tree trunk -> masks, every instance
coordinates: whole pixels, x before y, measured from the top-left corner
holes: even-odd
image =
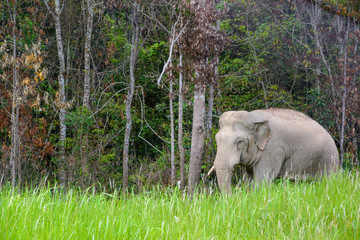
[[[13,2],[14,8],[11,13],[11,6],[7,0],[7,4],[9,9],[12,24],[13,24],[12,28],[13,46],[13,56],[14,60],[13,65],[13,92],[12,101],[11,124],[11,151],[10,160],[11,182],[12,186],[16,186],[17,167],[18,169],[20,151],[19,124],[19,112],[18,91],[19,83],[17,71],[17,52],[16,29],[16,13],[17,1]]]
[[[60,184],[63,188],[66,184],[66,170],[65,172],[66,164],[65,146],[66,134],[66,127],[65,123],[66,109],[65,83],[64,75],[65,71],[65,59],[64,54],[62,37],[61,28],[61,22],[60,18],[61,12],[60,0],[55,0],[55,16],[54,14],[55,21],[55,25],[57,46],[59,61],[60,66],[58,79],[59,83],[59,91],[58,89],[60,112],[59,116],[60,126],[60,138],[59,143],[60,157],[59,166],[60,180]]]
[[[174,96],[173,89],[173,80],[171,74],[170,77],[170,91],[169,96],[170,114],[170,120],[171,138],[171,185],[174,186],[175,182],[175,141],[174,122],[173,100],[173,94]]]
[[[90,97],[90,91],[91,87],[90,78],[90,61],[91,43],[93,23],[93,9],[94,5],[93,0],[87,0],[87,23],[85,39],[84,70],[85,72],[84,75],[84,87],[83,106],[88,109],[90,109],[90,103],[89,105]],[[87,158],[87,154],[86,150],[88,145],[88,129],[86,129],[82,140],[81,149],[81,165],[84,177],[88,175],[87,162],[88,162]]]
[[[13,78],[13,97],[12,104],[11,125],[11,152],[10,161],[11,177],[11,181],[12,187],[16,185],[17,168],[18,168],[20,152],[20,145],[19,140],[20,142],[19,133],[19,113],[18,100],[17,93],[18,83],[17,70],[15,70],[16,59],[14,63]],[[14,40],[14,47],[15,45],[16,44]],[[16,49],[15,52],[16,54]]]
[[[191,148],[189,170],[189,179],[188,184],[191,195],[195,190],[200,181],[201,167],[202,160],[204,152],[204,146],[206,130],[205,128],[206,106],[205,108],[206,96],[205,92],[206,90],[205,84],[201,78],[200,73],[196,69],[195,71],[193,113],[192,137],[191,142]],[[207,21],[205,16],[207,4],[207,0],[192,0],[190,4],[199,4],[203,12],[199,12],[197,17],[203,21]],[[208,59],[210,55],[204,55],[202,61],[200,57],[195,65],[206,65],[206,59]]]
[[[353,153],[354,151],[353,165],[358,166],[359,166],[358,151],[358,137],[357,132],[359,132],[360,131],[356,131],[357,125],[356,127],[356,123],[353,119],[352,122],[351,130],[352,128],[353,130],[352,137]],[[355,38],[354,51],[352,51],[356,54],[358,54],[359,38]],[[358,32],[359,30],[359,24],[357,23],[355,23],[355,27],[354,32]],[[353,76],[353,80],[355,80],[357,78],[358,72],[356,71],[354,71]],[[353,89],[356,88],[356,81],[353,81]],[[357,102],[359,101],[355,101],[355,103]],[[358,97],[357,99],[359,99]],[[360,127],[359,125],[358,127]],[[355,98],[356,100],[356,97]]]
[[[192,127],[191,150],[190,156],[189,177],[189,188],[191,193],[193,193],[200,180],[201,168],[201,164],[204,150],[205,130],[205,126],[204,122],[205,118],[205,86],[201,82],[195,83],[195,89],[193,107],[193,123]],[[200,77],[196,76],[196,77],[197,80]]]
[[[134,13],[132,23],[133,27],[132,34],[132,42],[130,60],[130,79],[127,96],[126,103],[126,123],[124,139],[123,156],[123,191],[125,192],[128,186],[128,165],[129,153],[130,137],[132,126],[132,122],[131,109],[134,92],[135,86],[135,77],[134,72],[137,59],[138,52],[139,36],[139,28],[138,19],[139,5],[136,3],[134,3],[134,10],[133,8]]]
[[[179,65],[180,69],[179,78],[179,99],[178,120],[178,146],[180,158],[180,187],[182,190],[185,186],[185,150],[183,144],[183,108],[184,94],[183,89],[184,83],[182,70],[183,70],[182,66],[183,67],[182,63],[183,57],[182,53],[180,53]]]
[[[84,66],[84,71],[85,69],[84,78],[84,91],[83,102],[83,106],[88,107],[89,107],[90,91],[90,61],[91,41],[92,36],[93,20],[93,0],[87,0],[87,25],[85,39],[85,45]]]
[[[350,20],[348,18],[348,21],[345,32],[345,35],[342,41],[341,46],[341,50],[343,57],[343,67],[342,65],[343,70],[343,74],[342,78],[343,82],[343,87],[341,99],[341,120],[340,139],[340,166],[342,166],[344,162],[344,156],[345,152],[344,147],[345,127],[346,113],[346,99],[348,94],[347,85],[347,61],[348,63],[347,45],[348,41]]]

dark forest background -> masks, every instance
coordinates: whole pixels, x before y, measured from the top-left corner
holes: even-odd
[[[216,149],[213,137],[218,128],[217,121],[222,112],[230,110],[251,110],[267,108],[289,108],[303,112],[317,121],[331,133],[339,149],[342,167],[350,170],[359,169],[360,98],[359,93],[360,66],[359,31],[360,5],[359,1],[272,1],[268,0],[238,1],[176,1],[150,0],[146,1],[80,0],[0,0],[0,185],[9,182],[14,185],[36,185],[45,182],[87,187],[93,184],[107,190],[128,186],[138,188],[160,184],[165,186],[179,184],[183,187],[193,177],[198,184],[212,165]],[[198,96],[204,96],[204,102],[197,102]]]

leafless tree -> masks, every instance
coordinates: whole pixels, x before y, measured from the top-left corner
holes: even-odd
[[[124,137],[123,158],[123,191],[127,190],[128,184],[128,167],[129,155],[130,137],[132,126],[132,121],[131,110],[134,93],[135,85],[135,71],[136,63],[139,51],[139,41],[140,35],[139,16],[140,6],[137,2],[133,2],[132,11],[133,9],[132,24],[132,28],[133,26],[132,33],[131,49],[130,60],[130,79],[126,101],[126,124]]]
[[[340,164],[341,166],[344,161],[344,152],[345,154],[344,145],[345,128],[346,114],[347,110],[346,112],[347,105],[346,101],[348,96],[348,79],[347,81],[348,74],[347,70],[348,66],[348,53],[347,49],[349,37],[349,29],[350,19],[345,20],[343,19],[339,19],[338,17],[339,24],[342,24],[337,26],[340,26],[345,27],[345,34],[340,34],[345,36],[342,39],[339,32],[338,39],[340,48],[340,52],[342,56],[340,60],[341,61],[342,69],[342,83],[341,106],[341,116],[340,137]],[[348,24],[342,23],[340,23],[340,21],[346,21],[347,23]]]
[[[84,89],[83,104],[85,107],[89,107],[90,91],[90,58],[91,46],[92,32],[93,26],[94,6],[94,1],[92,0],[86,0],[87,19],[86,23],[87,23],[86,27],[85,44],[84,66]]]
[[[84,52],[85,52],[84,57],[84,86],[83,105],[85,108],[90,109],[90,94],[91,88],[90,77],[91,71],[90,67],[91,49],[91,45],[93,25],[94,11],[94,4],[95,6],[94,0],[86,0],[86,11],[87,15],[86,20],[86,28]],[[88,143],[88,136],[86,132],[82,139],[82,142],[80,150],[81,158],[81,166],[83,172],[86,176],[88,172],[87,165],[88,159],[86,151]]]
[[[173,68],[172,64],[174,56],[173,52],[176,45],[179,52],[179,81],[179,90],[178,123],[178,146],[180,158],[180,187],[184,189],[185,183],[185,150],[183,146],[183,119],[184,97],[183,65],[183,55],[181,52],[181,44],[179,44],[179,41],[187,27],[188,21],[184,22],[184,17],[181,13],[174,17],[176,20],[171,27],[171,31],[168,31],[160,22],[159,24],[165,31],[169,33],[170,44],[168,60],[166,62],[163,67],[163,69],[157,81],[158,85],[160,85],[162,77],[166,71],[169,71],[170,89],[169,97],[170,99],[169,106],[170,104],[170,111],[171,139],[170,143],[171,145],[171,182],[173,186],[175,183],[176,172],[175,171],[175,141],[174,122],[173,99],[175,94],[173,90],[173,85],[174,85],[172,72]],[[176,4],[171,4],[173,15],[176,11]]]
[[[180,70],[179,75],[179,94],[178,105],[179,103],[178,110],[178,145],[180,160],[180,187],[183,189],[185,186],[185,150],[183,144],[183,120],[184,100],[184,89],[185,81],[183,77],[183,55],[181,51],[181,47],[180,46],[179,61],[179,66]]]
[[[17,46],[16,25],[17,25],[16,21],[17,1],[12,1],[11,5],[8,0],[7,0],[7,4],[12,25],[13,50],[13,84],[12,101],[11,124],[11,153],[10,158],[11,180],[11,184],[15,187],[16,183],[17,170],[20,158],[20,147],[19,126],[19,116],[18,91],[19,83],[17,69],[18,68],[17,63]]]
[[[55,7],[55,11],[52,10],[49,5],[47,0],[43,0],[46,6],[53,17],[55,21],[56,38],[58,55],[59,61],[59,73],[58,78],[59,84],[58,97],[59,101],[58,102],[58,106],[60,110],[59,116],[60,126],[60,136],[59,145],[60,155],[59,164],[60,182],[61,186],[65,186],[66,182],[66,173],[65,169],[66,163],[65,142],[66,138],[66,126],[65,122],[66,110],[65,81],[65,58],[63,45],[61,25],[61,14],[62,8],[60,0],[54,0]]]
[[[175,163],[175,138],[174,121],[174,117],[173,100],[174,96],[173,85],[173,78],[171,70],[169,78],[170,82],[170,86],[169,91],[170,89],[169,96],[170,116],[170,123],[171,139],[170,144],[171,142],[171,157],[170,155],[171,161],[171,185],[174,186],[176,180]],[[172,64],[172,62],[170,65],[171,68]]]

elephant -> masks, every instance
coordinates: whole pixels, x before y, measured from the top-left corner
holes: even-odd
[[[317,179],[321,178],[325,175],[338,171],[339,167],[339,154],[335,142],[328,132],[318,123],[304,114],[293,110],[288,109],[270,108],[272,109],[248,111],[231,111],[225,112],[220,116],[219,123],[220,128],[215,137],[217,145],[217,149],[214,164],[209,173],[210,174],[215,169],[219,187],[221,192],[231,192],[231,182],[234,166],[238,164],[244,169],[246,169],[246,175],[250,176],[250,181],[259,183],[272,181],[279,178],[296,180]]]

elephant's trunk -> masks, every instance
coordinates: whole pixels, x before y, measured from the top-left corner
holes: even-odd
[[[215,169],[217,177],[219,187],[222,193],[231,193],[231,186],[232,174],[232,170],[228,167],[219,166],[215,166]]]

